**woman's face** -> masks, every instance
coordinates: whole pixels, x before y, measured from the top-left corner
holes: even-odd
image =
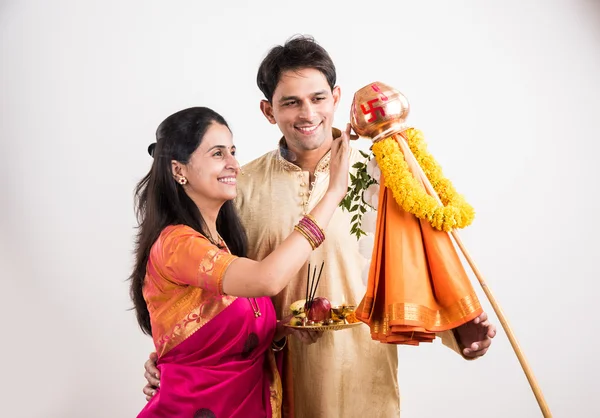
[[[231,132],[226,126],[213,122],[206,131],[200,145],[193,153],[188,163],[183,165],[175,161],[173,163],[173,172],[176,182],[182,176],[187,179],[187,183],[183,186],[185,191],[196,204],[200,206],[216,204],[221,204],[236,197],[236,180],[240,167],[235,157],[235,149]]]

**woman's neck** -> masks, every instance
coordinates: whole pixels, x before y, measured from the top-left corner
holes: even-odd
[[[195,202],[202,217],[205,225],[207,229],[205,232],[209,234],[208,238],[214,243],[216,244],[220,242],[219,236],[216,225],[217,218],[223,203],[217,204],[212,204],[204,202],[200,203],[199,202]]]

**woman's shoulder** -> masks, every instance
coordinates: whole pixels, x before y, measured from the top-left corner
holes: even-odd
[[[163,240],[176,238],[179,237],[196,237],[205,240],[209,242],[207,238],[203,235],[188,225],[180,224],[170,225],[164,228],[161,232],[159,239]]]
[[[182,245],[185,246],[193,245],[195,246],[205,244],[212,247],[212,243],[203,235],[191,227],[183,224],[178,224],[176,225],[170,225],[164,228],[155,242],[151,251],[151,256],[155,256],[159,254],[170,253]]]

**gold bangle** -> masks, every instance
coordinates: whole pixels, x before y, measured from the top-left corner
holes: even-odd
[[[287,343],[288,336],[287,335],[284,337],[284,341],[282,345],[280,346],[277,345],[275,341],[272,341],[271,345],[271,349],[275,352],[279,352],[283,350]]]
[[[308,232],[304,230],[304,228],[299,224],[294,227],[294,230],[298,231],[309,243],[310,244],[312,249],[314,250],[318,247],[314,241]]]

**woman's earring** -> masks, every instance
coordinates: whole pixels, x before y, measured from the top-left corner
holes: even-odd
[[[179,177],[178,181],[181,185],[185,185],[187,183],[187,179],[185,177],[181,176],[182,177]]]

